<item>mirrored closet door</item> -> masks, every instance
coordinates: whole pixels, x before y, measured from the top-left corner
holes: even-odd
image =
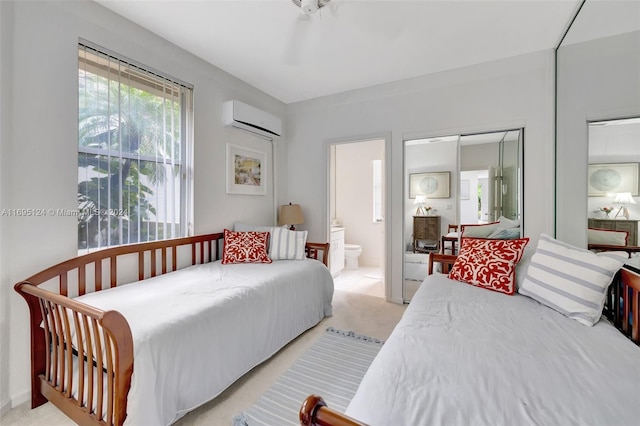
[[[443,238],[456,232],[457,224],[475,224],[492,222],[504,217],[522,223],[522,164],[523,128],[471,135],[452,135],[444,137],[404,140],[405,187],[404,208],[404,245],[405,249],[403,269],[404,276],[403,295],[405,302],[410,300],[427,273],[429,252],[442,252]]]

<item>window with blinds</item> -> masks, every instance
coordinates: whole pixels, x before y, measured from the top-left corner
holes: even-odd
[[[98,47],[80,43],[78,51],[79,105],[78,161],[78,250],[91,250],[117,245],[158,240],[188,235],[191,218],[192,192],[190,165],[192,154],[192,127],[193,91],[191,87]]]

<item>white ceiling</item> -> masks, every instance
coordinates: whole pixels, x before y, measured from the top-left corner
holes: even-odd
[[[285,103],[290,103],[517,55],[556,47],[580,0],[506,0],[436,1],[430,0],[396,1],[333,0],[324,8],[307,20],[298,19],[300,11],[291,0],[202,0],[198,1],[156,0],[97,0],[97,2]]]

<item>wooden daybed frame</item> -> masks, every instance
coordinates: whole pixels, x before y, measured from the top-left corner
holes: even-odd
[[[617,274],[612,284],[609,288],[603,313],[619,331],[640,347],[640,275],[623,268]],[[322,397],[318,395],[309,395],[302,403],[299,413],[299,418],[301,426],[367,426],[366,424],[328,407]],[[457,256],[444,254],[430,253],[429,260],[428,274],[431,275],[433,271],[433,264],[439,262],[442,266],[442,272],[447,273],[453,265]],[[593,245],[588,248],[600,251],[626,251],[630,254],[640,252],[640,246],[625,246]]]
[[[223,232],[204,235],[115,247],[102,250],[68,260],[46,269],[16,284],[14,288],[28,303],[30,315],[31,371],[31,407],[36,408],[49,400],[75,422],[84,425],[123,425],[127,414],[127,399],[133,371],[133,341],[129,326],[123,315],[116,311],[104,311],[74,300],[73,297],[136,281],[135,276],[127,280],[118,269],[118,264],[135,263],[137,255],[138,280],[164,274],[187,266],[211,262],[221,259]],[[305,248],[306,256],[321,261],[327,266],[329,243],[308,243]],[[48,287],[57,288],[57,292],[52,291]]]

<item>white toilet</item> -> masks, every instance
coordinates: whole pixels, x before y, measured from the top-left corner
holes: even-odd
[[[344,244],[345,258],[345,269],[358,269],[358,257],[362,252],[362,248],[360,245],[352,244]]]

